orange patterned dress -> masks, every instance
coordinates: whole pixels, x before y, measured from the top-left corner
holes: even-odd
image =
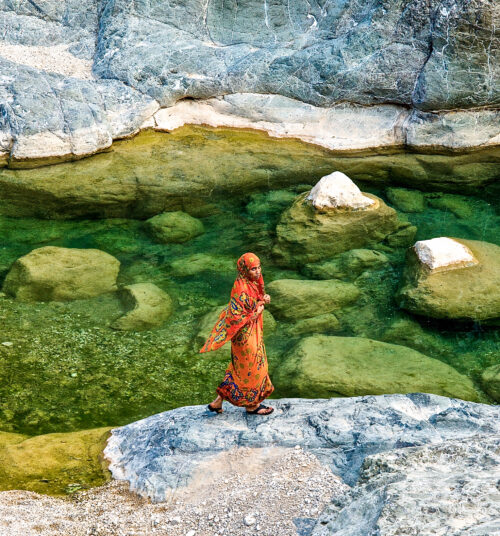
[[[249,269],[261,263],[255,254],[247,253],[239,258],[237,265],[239,274],[233,285],[229,304],[221,313],[209,337],[199,352],[205,352],[217,349],[231,339],[231,362],[226,370],[224,379],[217,389],[217,393],[224,399],[237,406],[248,406],[252,407],[259,404],[273,392],[274,388],[269,378],[267,357],[263,337],[263,314],[256,315],[255,310],[260,303],[264,303],[264,284],[262,276],[256,281],[252,281],[247,273]]]

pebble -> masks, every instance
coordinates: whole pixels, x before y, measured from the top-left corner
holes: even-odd
[[[251,514],[249,514],[244,517],[244,524],[247,526],[251,526],[256,523],[256,518]]]
[[[13,346],[13,342],[7,341],[0,343],[4,346],[9,347]]]

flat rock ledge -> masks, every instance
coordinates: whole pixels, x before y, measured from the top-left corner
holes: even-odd
[[[155,415],[114,430],[104,452],[114,479],[129,481],[131,490],[156,502],[170,500],[173,494],[189,485],[199,468],[217,460],[222,454],[239,449],[282,448],[299,448],[315,457],[352,488],[349,492],[335,495],[322,514],[303,521],[309,528],[300,534],[365,536],[373,534],[391,535],[404,533],[418,516],[420,534],[437,534],[432,527],[449,528],[448,534],[500,534],[498,523],[500,493],[496,485],[499,476],[500,407],[473,403],[427,394],[416,393],[407,395],[390,395],[327,399],[282,399],[269,401],[276,411],[269,417],[246,416],[242,409],[226,405],[223,415],[213,415],[202,406],[185,407]],[[468,497],[467,509],[461,504],[464,494]],[[398,523],[390,524],[398,509]]]

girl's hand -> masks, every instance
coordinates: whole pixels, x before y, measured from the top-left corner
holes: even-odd
[[[265,303],[270,303],[271,299],[269,294],[265,294],[263,298]]]

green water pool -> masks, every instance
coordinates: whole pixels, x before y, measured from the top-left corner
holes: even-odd
[[[265,283],[284,278],[305,278],[303,274],[274,265],[270,251],[274,240],[274,228],[282,211],[320,176],[336,169],[326,155],[314,167],[317,150],[296,142],[282,146],[274,164],[278,170],[287,168],[287,149],[300,147],[289,155],[290,176],[279,170],[280,180],[271,180],[272,149],[267,151],[265,167],[259,148],[266,140],[256,133],[259,143],[246,153],[239,144],[235,152],[225,137],[220,148],[211,129],[206,129],[206,143],[199,139],[191,148],[182,137],[182,166],[188,165],[190,149],[194,166],[200,161],[199,150],[204,154],[203,169],[217,168],[216,160],[222,157],[250,173],[260,165],[260,179],[247,188],[232,186],[226,191],[206,192],[180,207],[195,213],[203,222],[205,233],[184,244],[156,244],[145,231],[143,221],[154,209],[139,210],[137,205],[121,218],[96,218],[103,215],[101,208],[93,215],[66,214],[73,219],[54,219],[55,203],[49,213],[26,216],[35,204],[33,199],[3,206],[0,218],[0,283],[14,261],[33,249],[47,245],[75,248],[97,248],[115,256],[121,263],[119,285],[150,281],[170,294],[175,304],[174,314],[161,328],[142,332],[117,332],[108,325],[122,313],[120,302],[114,293],[75,302],[23,303],[4,295],[0,299],[0,344],[0,361],[0,430],[32,435],[124,424],[170,408],[210,402],[227,364],[227,351],[199,354],[195,341],[201,316],[227,301],[236,274],[235,261],[245,251],[255,251],[261,258]],[[386,251],[390,264],[365,273],[354,281],[364,296],[341,315],[341,327],[334,335],[366,337],[408,346],[448,364],[472,379],[480,391],[480,372],[499,361],[499,333],[497,328],[476,324],[459,324],[414,317],[399,309],[393,298],[403,269],[405,247]],[[500,219],[496,199],[478,187],[476,194],[449,193],[449,180],[441,193],[437,181],[428,189],[425,207],[421,212],[398,212],[418,228],[416,240],[444,236],[454,236],[500,244]],[[278,322],[276,330],[265,337],[271,375],[285,353],[302,337]],[[368,178],[371,157],[376,174],[380,175],[380,156],[364,156],[362,181],[351,175],[363,191],[375,194],[392,206],[387,194],[388,177]],[[40,179],[61,176],[63,164],[32,170],[2,171],[19,181],[32,181],[37,171]],[[108,153],[70,164],[72,170],[91,169],[94,160],[94,177],[103,173],[104,160],[119,157]],[[122,168],[134,167],[135,150],[130,149],[130,155],[122,148],[119,156]],[[170,144],[168,153],[161,153],[161,161],[170,159],[170,174],[177,155]],[[273,397],[286,395],[286,390],[277,385]],[[398,320],[407,320],[403,331],[394,328]],[[218,149],[210,168],[210,147]],[[483,392],[483,401],[492,402]],[[155,134],[154,143],[162,145]],[[197,180],[203,182],[202,172]]]

